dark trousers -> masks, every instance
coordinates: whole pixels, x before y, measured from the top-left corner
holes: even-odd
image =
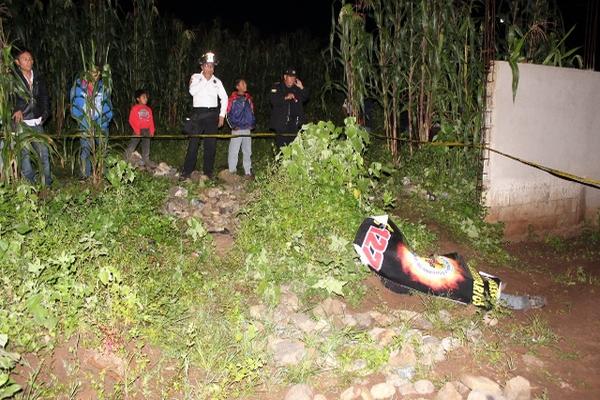
[[[217,134],[218,126],[218,109],[194,108],[192,119],[194,120],[195,128],[194,135],[201,134]],[[203,138],[204,143],[203,160],[203,173],[212,178],[216,151],[216,138]],[[182,176],[189,176],[195,168],[197,158],[197,154],[200,141],[199,136],[190,138],[182,172]]]
[[[289,124],[281,129],[277,129],[275,139],[278,150],[282,147],[286,146],[294,141],[299,130],[295,124]]]

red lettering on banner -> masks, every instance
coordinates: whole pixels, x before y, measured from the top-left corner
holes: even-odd
[[[384,253],[387,248],[389,239],[391,235],[390,232],[385,229],[378,228],[374,226],[370,226],[362,245],[362,250],[370,266],[377,271],[381,269],[384,257]]]

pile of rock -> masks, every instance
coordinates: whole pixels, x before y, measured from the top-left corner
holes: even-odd
[[[202,221],[204,227],[209,233],[230,235],[237,231],[239,224],[238,214],[246,199],[245,182],[241,178],[227,172],[223,172],[218,175],[225,184],[212,187],[200,187],[196,195],[190,194],[187,188],[179,186],[172,187],[169,191],[169,196],[163,209],[166,213],[181,219],[196,218]],[[204,181],[208,178],[198,173],[191,175],[192,180]]]
[[[334,397],[346,400],[362,399],[419,398],[425,396],[439,400],[479,399],[496,400],[527,400],[531,398],[529,381],[519,376],[506,382],[504,389],[497,383],[485,377],[466,375],[458,381],[449,382],[437,391],[433,383],[427,379],[414,380],[417,370],[431,370],[437,363],[446,359],[448,354],[464,345],[459,338],[451,336],[439,338],[431,334],[434,325],[423,314],[408,310],[397,310],[386,314],[376,311],[351,313],[345,303],[336,299],[327,299],[313,308],[311,313],[303,312],[299,299],[288,287],[283,287],[279,305],[271,309],[262,304],[252,306],[249,310],[253,325],[261,331],[271,328],[272,334],[267,338],[266,349],[271,354],[274,367],[288,367],[308,363],[321,370],[351,372],[360,377],[358,381]],[[357,359],[350,364],[344,363],[334,351],[324,354],[317,349],[329,348],[326,343],[341,332],[351,330],[364,331],[372,341],[374,348],[390,350],[388,362],[376,370],[370,369],[367,360]],[[312,388],[305,384],[292,386],[285,396],[285,400],[321,400],[328,398],[322,394],[313,392]],[[473,326],[466,336],[466,341],[478,341],[481,337],[481,331]],[[451,315],[443,309],[436,318],[451,321]],[[350,342],[341,347],[346,350],[357,344]]]

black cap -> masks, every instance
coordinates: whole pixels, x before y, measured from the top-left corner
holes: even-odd
[[[292,67],[287,67],[284,71],[284,75],[292,76],[296,76],[296,69]]]

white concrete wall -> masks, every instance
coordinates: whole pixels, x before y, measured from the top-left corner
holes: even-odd
[[[600,180],[600,72],[526,64],[519,64],[519,83],[514,103],[512,97],[512,72],[507,62],[496,61],[494,67],[494,79],[489,88],[491,92],[488,144],[493,149],[552,168],[580,176]],[[596,223],[600,205],[600,189],[574,183],[494,153],[489,152],[489,161],[484,164],[484,202],[489,208],[488,220],[505,222],[505,237],[514,240],[525,239],[530,233],[547,234],[572,234],[580,229],[584,220]]]

